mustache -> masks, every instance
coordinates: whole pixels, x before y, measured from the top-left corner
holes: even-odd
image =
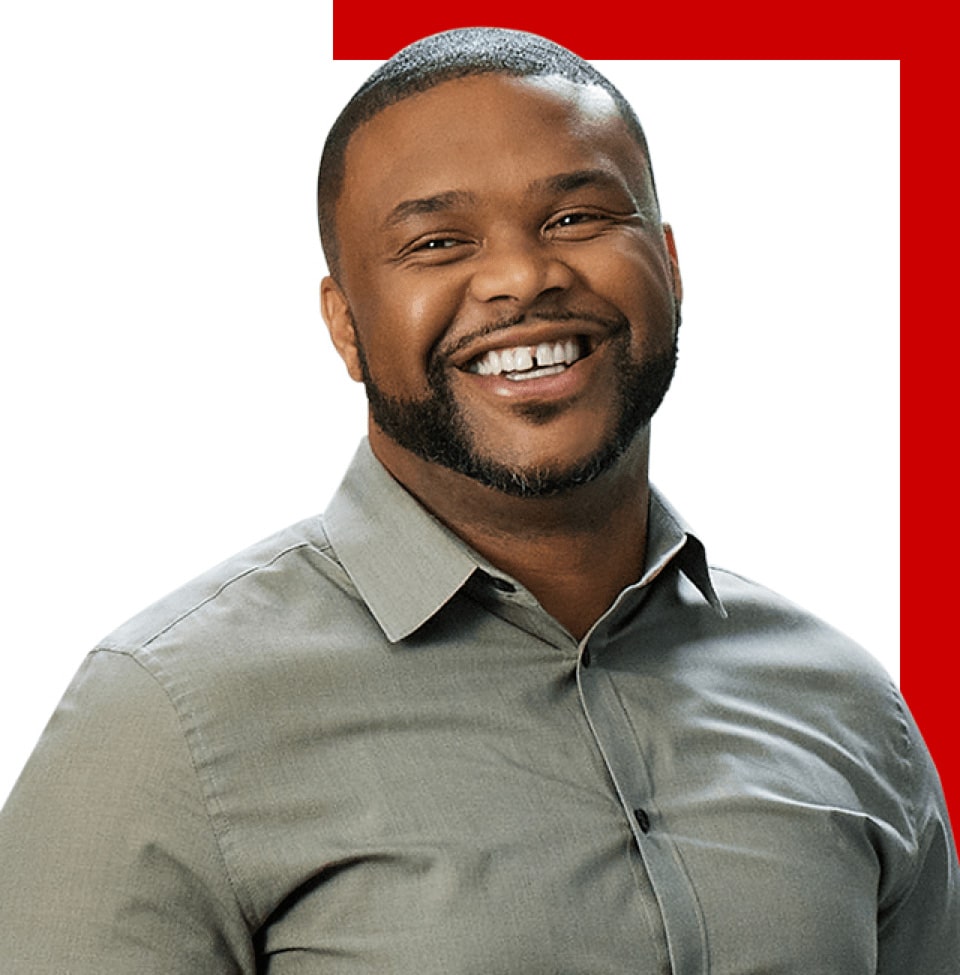
[[[586,309],[545,307],[526,311],[509,317],[501,318],[483,325],[460,337],[448,346],[438,347],[435,351],[436,358],[445,358],[455,355],[462,349],[476,341],[498,332],[524,324],[541,321],[556,322],[576,321],[598,324],[611,335],[629,329],[629,321],[620,311],[610,315],[603,315]]]

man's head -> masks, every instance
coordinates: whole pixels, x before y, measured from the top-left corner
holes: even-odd
[[[638,123],[619,93],[589,65],[547,40],[513,32],[477,28],[429,38],[396,55],[363,86],[338,119],[325,147],[320,176],[321,227],[333,275],[321,285],[324,316],[352,378],[365,382],[371,413],[371,442],[383,463],[415,461],[426,472],[445,467],[508,494],[538,495],[562,492],[604,473],[643,434],[673,375],[680,291],[672,238],[660,220],[646,145]]]
[[[339,264],[335,212],[344,177],[344,154],[351,137],[358,127],[391,105],[450,80],[492,73],[516,77],[562,77],[578,85],[598,86],[608,93],[646,158],[652,194],[656,198],[644,131],[632,107],[615,86],[589,63],[560,45],[534,34],[498,28],[462,28],[431,35],[404,48],[377,69],[355,93],[330,129],[323,149],[318,180],[318,216],[322,246],[329,270],[336,278]]]

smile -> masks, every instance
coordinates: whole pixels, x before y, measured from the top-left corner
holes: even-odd
[[[490,351],[468,363],[467,371],[480,375],[504,375],[509,380],[522,381],[554,375],[561,373],[584,355],[582,343],[577,337],[553,343],[541,343],[535,346],[519,346]]]

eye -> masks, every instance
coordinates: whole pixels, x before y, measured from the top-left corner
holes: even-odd
[[[561,228],[579,225],[589,221],[593,221],[601,219],[600,214],[585,212],[579,212],[567,213],[562,215],[553,221],[550,225],[552,227]]]
[[[399,259],[412,261],[418,263],[441,264],[451,262],[469,254],[471,242],[468,238],[456,235],[438,233],[433,235],[423,235],[411,241],[399,252]]]
[[[579,241],[588,239],[604,231],[615,219],[611,214],[603,211],[591,209],[577,209],[562,212],[549,219],[544,226],[543,233],[549,236],[565,240]]]
[[[464,242],[455,238],[447,237],[441,237],[439,238],[432,238],[421,242],[415,245],[410,249],[413,251],[437,251],[450,249]]]

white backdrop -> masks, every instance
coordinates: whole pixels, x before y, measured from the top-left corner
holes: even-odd
[[[312,207],[316,163],[327,125],[374,62],[331,62],[328,5],[302,2],[255,3],[171,0],[162,5],[38,0],[4,12],[0,26],[0,254],[2,258],[3,588],[7,638],[0,659],[0,799],[5,795],[82,656],[99,637],[177,584],[267,533],[323,508],[364,429],[363,393],[346,379],[324,333],[315,297],[322,266]],[[648,129],[665,215],[675,225],[687,293],[679,375],[655,428],[653,477],[705,538],[712,559],[781,590],[859,639],[897,673],[897,416],[898,62],[623,61],[600,64],[633,100]]]

